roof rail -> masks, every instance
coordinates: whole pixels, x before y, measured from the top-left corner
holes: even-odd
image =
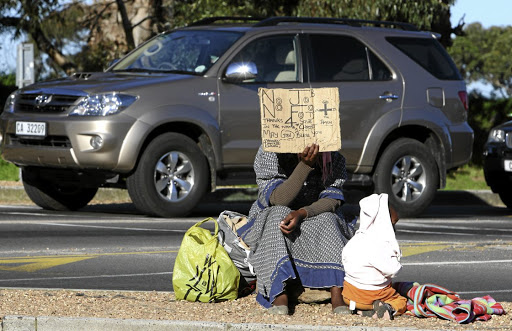
[[[259,17],[245,17],[225,16],[219,16],[215,17],[210,17],[199,20],[192,23],[188,24],[188,26],[194,26],[207,25],[215,23],[221,21],[225,21],[238,22],[236,21],[249,22],[260,21],[264,19],[265,18]]]
[[[392,27],[410,31],[418,31],[418,28],[414,25],[409,23],[399,22],[386,21],[370,20],[354,19],[344,18],[328,18],[306,17],[302,17],[285,16],[281,17],[271,17],[260,21],[253,26],[259,27],[268,26],[273,26],[277,25],[281,23],[312,23],[335,24],[341,24],[355,26],[369,25],[378,26]]]

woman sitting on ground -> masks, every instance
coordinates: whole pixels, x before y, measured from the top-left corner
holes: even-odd
[[[248,218],[248,223],[237,232],[251,248],[252,255],[250,259],[257,275],[257,301],[274,314],[288,314],[288,293],[286,285],[294,281],[299,282],[304,287],[320,289],[330,289],[332,306],[335,313],[348,313],[348,309],[342,300],[341,291],[344,279],[344,271],[341,258],[341,251],[354,232],[353,225],[345,221],[340,207],[344,201],[342,186],[346,178],[345,159],[339,152],[327,152],[319,153],[319,146],[314,144],[305,148],[302,153],[296,154],[267,152],[260,147],[255,160],[254,167],[259,190],[258,199],[252,206]]]

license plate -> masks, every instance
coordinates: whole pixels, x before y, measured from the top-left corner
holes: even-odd
[[[16,124],[16,135],[31,136],[42,137],[46,136],[46,123],[44,122],[31,122],[17,121]]]
[[[504,170],[510,172],[512,172],[512,160],[504,160]]]

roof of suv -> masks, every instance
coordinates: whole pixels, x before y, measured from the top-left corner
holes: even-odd
[[[284,29],[295,28],[301,28],[305,26],[312,29],[339,28],[354,30],[363,29],[362,31],[366,30],[381,31],[392,31],[403,34],[411,33],[417,36],[420,35],[432,37],[436,33],[425,31],[421,31],[414,25],[409,23],[388,21],[366,20],[342,18],[293,17],[287,16],[265,18],[220,16],[206,18],[192,23],[184,28],[187,29],[227,30],[245,32],[249,31],[255,28],[280,28]]]
[[[192,23],[187,26],[222,25],[254,27],[258,27],[275,26],[285,24],[296,24],[300,23],[319,24],[337,24],[346,25],[354,27],[371,26],[393,28],[411,31],[418,31],[418,28],[414,25],[409,23],[385,21],[338,18],[297,17],[285,16],[265,18],[249,17],[238,17],[223,16],[219,17],[210,17]],[[251,24],[250,22],[256,22]]]

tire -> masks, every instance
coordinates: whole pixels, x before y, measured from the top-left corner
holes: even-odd
[[[408,217],[413,217],[422,213],[431,203],[437,191],[439,180],[439,175],[437,166],[433,156],[425,145],[413,139],[405,138],[401,138],[390,144],[384,151],[378,162],[374,175],[375,193],[387,193],[389,197],[389,202],[395,209],[401,218]]]
[[[142,154],[135,172],[127,178],[127,188],[130,196],[136,208],[143,213],[154,216],[165,217],[179,217],[187,215],[197,204],[204,195],[208,187],[209,177],[208,167],[206,158],[196,143],[186,136],[176,133],[165,133],[155,138],[147,147]]]
[[[35,204],[46,210],[65,211],[72,211],[80,209],[86,206],[94,197],[98,191],[98,187],[81,187],[77,185],[59,183],[47,179],[41,180],[25,180],[25,178],[33,178],[39,176],[31,169],[22,169],[22,179],[24,188],[27,195]]]
[[[508,209],[512,209],[512,192],[508,191],[504,190],[506,191],[499,191],[498,193],[502,202],[506,205]]]

